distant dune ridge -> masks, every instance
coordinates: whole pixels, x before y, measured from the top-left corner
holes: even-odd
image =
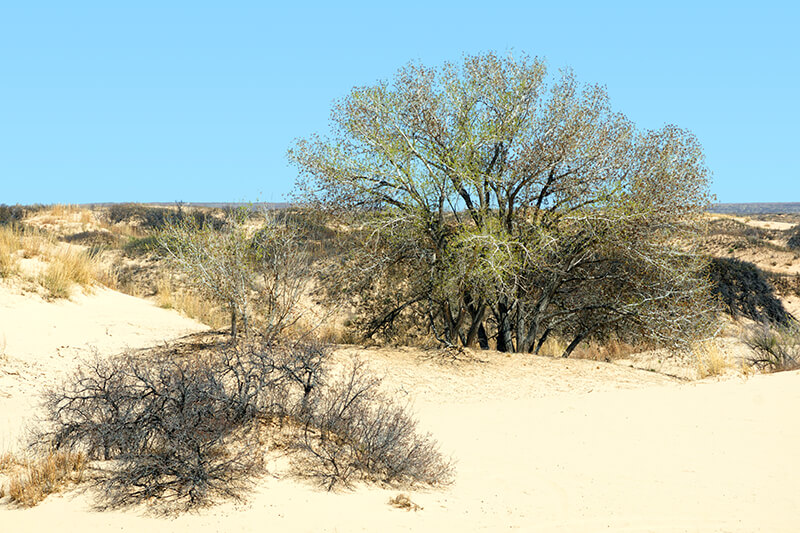
[[[785,214],[800,213],[800,202],[768,202],[764,203],[723,203],[713,204],[708,211],[713,213],[743,215],[758,214]]]

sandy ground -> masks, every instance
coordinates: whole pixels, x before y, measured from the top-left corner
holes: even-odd
[[[140,348],[150,346],[190,333],[208,328],[175,312],[156,307],[153,303],[104,288],[96,288],[88,295],[77,290],[70,300],[46,301],[34,294],[21,292],[6,284],[0,284],[0,450],[14,446],[21,435],[24,423],[38,404],[37,394],[47,385],[54,382],[73,369],[78,361],[92,356],[95,350],[100,354],[115,354],[130,348]]]
[[[399,490],[367,485],[332,494],[284,474],[285,458],[271,455],[269,471],[246,503],[227,503],[175,518],[160,517],[141,507],[122,511],[96,511],[91,487],[54,495],[34,509],[15,509],[6,498],[0,501],[1,531],[191,531],[195,533],[218,531],[488,531],[509,530],[555,532],[593,531],[704,532],[798,531],[800,524],[800,464],[797,459],[800,430],[795,414],[800,405],[800,372],[690,383],[659,374],[615,364],[483,353],[455,362],[412,349],[346,349],[336,353],[341,358],[357,355],[368,360],[398,399],[411,401],[424,429],[431,431],[456,462],[457,478],[449,488],[405,491],[424,509],[412,513],[386,505]],[[0,363],[0,445],[13,443],[21,422],[33,412],[36,392],[75,366],[75,361],[96,347],[102,354],[151,345],[202,329],[200,325],[150,303],[105,289],[54,304],[0,287],[0,347],[5,336],[5,357]]]

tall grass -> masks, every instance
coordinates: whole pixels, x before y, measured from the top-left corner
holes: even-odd
[[[76,284],[88,288],[96,279],[97,266],[90,256],[84,252],[71,248],[60,250],[50,256],[50,261],[38,280],[41,286],[48,292],[48,296],[52,298],[69,298],[72,286]]]
[[[86,456],[82,453],[65,451],[52,452],[41,458],[22,462],[22,468],[11,474],[8,487],[3,487],[2,492],[7,492],[12,501],[22,506],[29,507],[35,506],[43,500],[50,494],[59,492],[70,484],[81,482],[85,473],[86,463]],[[20,464],[19,460],[9,459],[9,464]]]
[[[14,227],[10,226],[0,226],[0,278],[5,278],[13,275],[18,272],[18,259],[17,252],[20,248],[20,242],[18,234]]]
[[[229,321],[229,316],[216,304],[189,291],[183,290],[175,291],[169,278],[163,277],[157,282],[156,302],[159,307],[167,309],[174,309],[191,318],[216,329],[226,326]]]

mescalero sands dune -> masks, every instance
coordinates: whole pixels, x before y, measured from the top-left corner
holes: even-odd
[[[390,531],[703,532],[794,532],[800,529],[800,466],[796,460],[800,430],[794,414],[800,404],[800,372],[689,382],[616,364],[481,352],[469,361],[442,362],[419,350],[342,348],[337,358],[356,352],[368,358],[373,369],[386,376],[385,386],[412,404],[424,429],[431,432],[456,463],[456,481],[446,488],[403,491],[423,509],[407,512],[386,504],[399,490],[363,483],[350,490],[327,492],[288,474],[285,456],[270,452],[267,473],[246,503],[229,502],[176,517],[163,517],[144,507],[105,511],[95,509],[92,486],[84,485],[50,497],[33,509],[14,508],[6,497],[0,500],[0,530],[9,532],[60,531],[190,531],[194,533],[217,531],[357,532]],[[152,303],[103,288],[54,303],[0,285],[0,347],[5,341],[5,355],[0,361],[0,445],[8,449],[17,446],[25,424],[36,413],[37,393],[75,367],[80,358],[159,344],[206,327]]]

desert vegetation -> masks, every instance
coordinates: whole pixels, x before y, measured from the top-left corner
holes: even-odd
[[[436,69],[413,64],[399,71],[391,82],[357,88],[333,107],[331,136],[298,141],[289,154],[302,173],[299,198],[361,232],[360,243],[328,280],[328,287],[358,301],[360,322],[367,337],[425,326],[442,345],[494,347],[500,351],[532,353],[552,334],[566,338],[565,358],[583,341],[617,334],[632,340],[676,345],[708,334],[713,310],[702,273],[706,260],[693,248],[694,226],[708,205],[707,176],[701,148],[692,134],[671,126],[658,131],[638,131],[630,121],[610,108],[604,88],[594,85],[581,86],[569,71],[548,85],[544,63],[536,58],[510,59],[487,54]]]
[[[38,437],[37,445],[63,453],[84,454],[91,459],[113,460],[113,464],[99,470],[94,477],[112,507],[143,501],[157,502],[164,507],[183,508],[206,504],[218,497],[240,497],[262,470],[267,444],[280,442],[295,452],[293,459],[301,475],[317,478],[329,489],[359,478],[403,485],[418,483],[433,485],[449,482],[453,470],[430,436],[421,434],[407,408],[380,394],[380,380],[371,375],[362,361],[352,361],[342,376],[331,375],[330,349],[314,343],[277,346],[224,343],[181,357],[173,350],[97,358],[47,395],[48,430]]]
[[[490,357],[572,359],[594,372],[606,364],[649,370],[667,379],[723,379],[729,372],[773,372],[800,368],[800,337],[792,298],[800,297],[796,217],[755,220],[709,213],[708,174],[699,142],[688,132],[673,126],[644,132],[610,106],[604,87],[580,84],[570,71],[549,78],[542,60],[485,54],[434,69],[411,63],[389,81],[357,88],[333,106],[331,134],[298,140],[288,154],[300,173],[294,205],[270,211],[244,207],[120,204],[104,206],[0,206],[0,279],[3,284],[50,299],[66,299],[101,284],[179,311],[211,327],[213,331],[145,350],[96,354],[45,393],[44,420],[26,456],[0,455],[0,472],[9,473],[0,495],[28,507],[74,483],[91,481],[104,507],[156,502],[164,510],[186,510],[228,498],[243,499],[267,471],[267,458],[278,451],[290,459],[292,475],[332,490],[367,481],[390,487],[441,486],[454,480],[454,463],[421,427],[400,390],[387,391],[364,357],[339,357],[337,344],[418,347],[426,354],[418,359],[455,370],[486,363]],[[395,508],[423,510],[403,494],[389,501]]]

